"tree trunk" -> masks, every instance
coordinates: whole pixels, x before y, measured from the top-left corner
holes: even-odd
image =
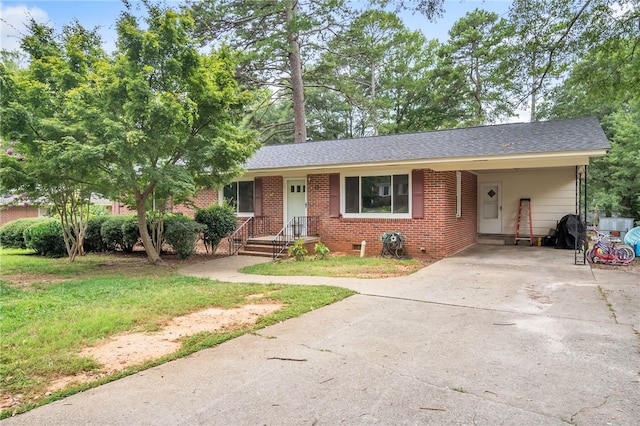
[[[537,56],[534,51],[533,55],[531,67],[531,80],[532,78],[531,87],[531,91],[530,114],[530,122],[536,122],[536,101],[538,86],[538,81],[536,73],[537,71]]]
[[[370,112],[373,129],[373,136],[378,136],[378,119],[377,114],[376,95],[377,97],[376,88],[376,64],[372,63],[370,66],[371,74],[370,78],[371,92],[371,105]]]
[[[538,87],[537,84],[537,79],[535,75],[533,75],[532,78],[531,102],[530,105],[530,122],[535,122],[537,121],[536,116],[536,110],[537,104],[536,106],[537,91]]]
[[[306,122],[306,114],[304,100],[302,70],[300,55],[300,46],[297,32],[293,31],[287,35],[287,39],[290,50],[288,55],[291,74],[291,85],[293,98],[294,118],[294,139],[295,143],[307,141]],[[287,21],[291,21],[297,12],[297,1],[292,6],[287,12]]]
[[[140,236],[148,258],[148,260],[151,264],[158,265],[164,264],[164,263],[154,245],[151,237],[148,231],[147,225],[145,204],[146,198],[143,194],[136,194],[136,209]]]

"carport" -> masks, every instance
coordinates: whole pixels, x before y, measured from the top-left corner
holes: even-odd
[[[516,243],[515,234],[518,223],[520,199],[528,199],[529,203],[523,203],[519,228],[521,237],[529,237],[529,218],[527,208],[531,208],[532,225],[531,230],[533,237],[531,242],[523,239],[516,242],[520,245],[543,245],[546,236],[553,236],[560,220],[567,215],[575,215],[582,222],[581,229],[586,229],[587,207],[587,165],[570,165],[546,168],[534,167],[529,168],[474,170],[478,177],[478,243],[487,244],[512,245]],[[576,238],[571,263],[585,265],[586,259],[583,247]],[[568,162],[586,161],[586,159],[576,160],[572,159]]]

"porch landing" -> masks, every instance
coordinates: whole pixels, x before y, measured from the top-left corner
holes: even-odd
[[[515,235],[503,234],[479,234],[477,238],[477,244],[494,245],[514,245]],[[518,241],[518,245],[531,245],[527,239]],[[533,245],[536,245],[537,239],[534,235]]]

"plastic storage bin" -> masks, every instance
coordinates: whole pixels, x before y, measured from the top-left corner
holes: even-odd
[[[627,232],[634,227],[634,218],[609,218],[603,217],[599,219],[599,225],[598,227],[599,231],[613,238],[623,241],[626,233]]]

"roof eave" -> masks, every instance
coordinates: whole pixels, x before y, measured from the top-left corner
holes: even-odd
[[[378,162],[311,165],[289,167],[261,168],[247,169],[247,174],[254,176],[289,175],[302,174],[311,172],[320,173],[331,171],[338,171],[346,169],[385,168],[425,168],[437,171],[507,169],[557,167],[583,165],[588,165],[590,157],[598,157],[606,155],[607,150],[603,148],[590,150],[516,154],[447,158],[438,158],[384,161]]]

